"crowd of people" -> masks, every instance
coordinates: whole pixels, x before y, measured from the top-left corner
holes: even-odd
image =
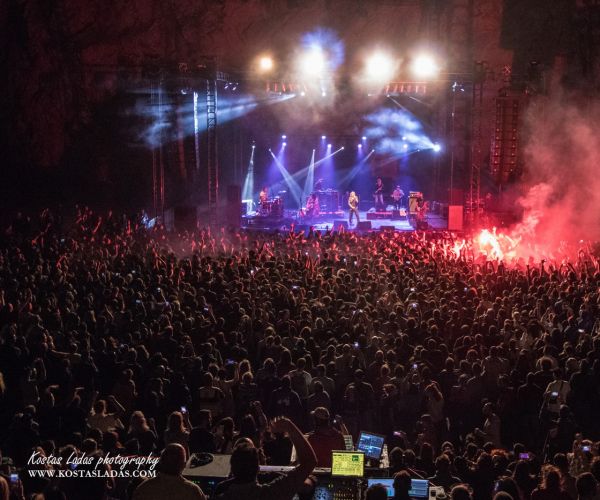
[[[72,218],[45,211],[32,218],[20,214],[0,235],[0,448],[3,458],[0,498],[69,499],[129,499],[164,498],[167,491],[180,498],[206,498],[201,489],[180,477],[187,458],[198,453],[231,454],[232,478],[218,487],[219,498],[290,498],[294,492],[310,497],[313,467],[330,467],[332,449],[344,449],[343,435],[369,431],[386,435],[390,475],[396,478],[396,498],[407,498],[410,477],[428,478],[452,499],[572,500],[597,498],[600,478],[600,268],[592,253],[580,252],[570,263],[552,265],[543,261],[512,266],[446,250],[454,235],[443,232],[370,233],[310,232],[249,233],[238,230],[168,232],[158,224],[149,229],[140,221],[79,207]],[[47,457],[160,456],[158,478],[42,478],[29,475],[33,453]],[[289,477],[257,477],[258,464],[289,465],[294,458],[300,464]],[[374,486],[366,494],[370,500],[382,498],[381,488]]]

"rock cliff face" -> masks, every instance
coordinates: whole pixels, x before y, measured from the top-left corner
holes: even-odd
[[[150,64],[193,62],[200,55],[218,55],[224,68],[245,70],[249,60],[265,48],[282,57],[295,47],[301,35],[320,25],[334,30],[344,42],[348,58],[356,57],[367,43],[382,43],[402,51],[428,39],[447,52],[448,59],[462,65],[474,60],[484,60],[496,71],[518,59],[521,63],[529,57],[544,57],[551,63],[552,57],[561,52],[567,22],[577,6],[569,0],[557,0],[549,3],[538,0],[101,0],[6,0],[0,3],[0,83],[2,120],[1,143],[7,162],[17,162],[50,168],[63,164],[75,145],[103,128],[101,107],[120,105],[114,100],[123,81]]]

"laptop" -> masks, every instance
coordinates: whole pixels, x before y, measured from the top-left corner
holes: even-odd
[[[385,436],[377,434],[361,431],[356,447],[358,451],[364,452],[366,458],[373,460],[380,460],[383,449],[385,438]]]
[[[411,479],[411,488],[408,495],[412,498],[419,499],[424,498],[428,498],[429,494],[429,481],[425,479]]]
[[[332,460],[331,475],[334,477],[357,477],[362,478],[364,475],[364,469],[365,457],[364,453],[353,451],[347,451],[332,451]]]

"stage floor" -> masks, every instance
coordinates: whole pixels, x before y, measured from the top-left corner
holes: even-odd
[[[269,217],[252,216],[244,217],[242,221],[242,227],[249,229],[266,230],[281,230],[288,229],[293,222],[296,226],[312,226],[315,230],[325,231],[329,229],[337,230],[340,220],[347,222],[348,213],[345,213],[343,218],[338,215],[322,216],[316,220],[302,219],[287,217],[276,219]],[[382,225],[386,229],[393,227],[395,231],[411,231],[415,230],[407,218],[396,220],[389,218],[371,220],[371,230],[376,231],[381,230]],[[447,220],[439,215],[431,214],[427,219],[430,230],[443,230],[447,229]],[[356,222],[354,218],[352,225],[347,227],[347,231],[359,230],[362,232],[369,230],[362,228],[358,230]],[[360,211],[360,217],[361,221],[367,221],[367,211]]]

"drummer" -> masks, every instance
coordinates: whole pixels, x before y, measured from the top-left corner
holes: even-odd
[[[259,195],[259,202],[261,206],[265,206],[267,204],[268,200],[268,187],[264,186],[260,192]]]

